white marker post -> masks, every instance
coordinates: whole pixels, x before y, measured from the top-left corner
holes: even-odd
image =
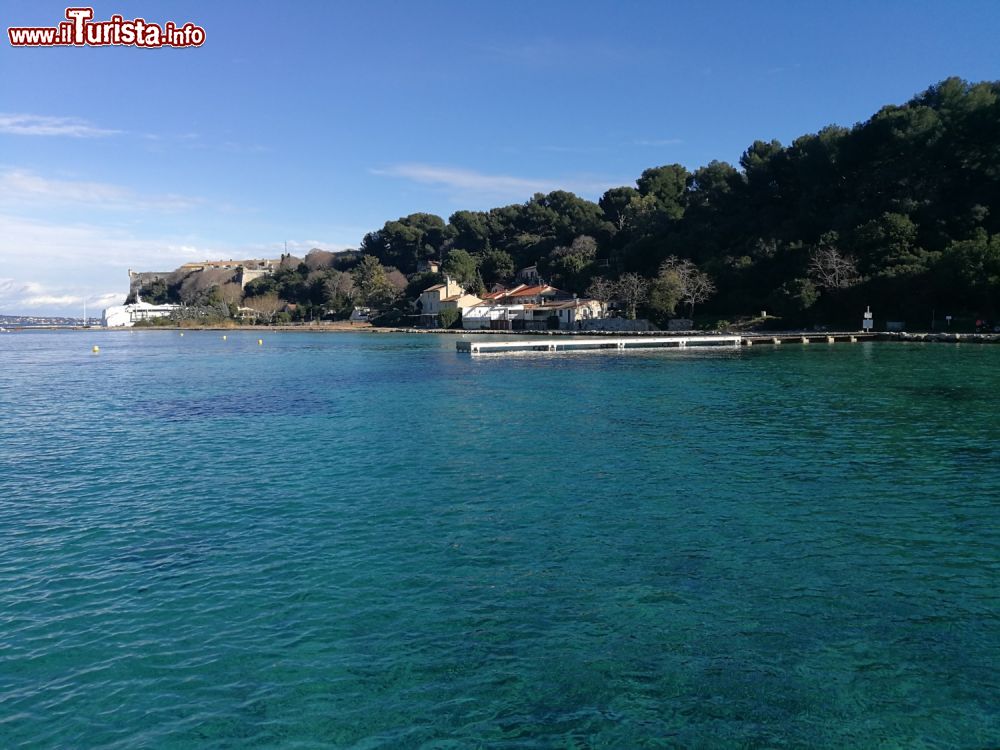
[[[870,309],[870,305],[864,314],[863,319],[862,326],[862,330],[866,332],[873,330],[873,315]]]

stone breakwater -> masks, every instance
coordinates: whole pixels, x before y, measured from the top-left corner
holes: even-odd
[[[876,334],[879,340],[917,342],[964,343],[1000,343],[1000,334],[966,333],[918,333],[896,332],[884,332]]]

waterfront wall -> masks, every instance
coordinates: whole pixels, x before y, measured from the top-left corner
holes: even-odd
[[[648,332],[657,330],[648,320],[642,319],[632,320],[621,318],[601,318],[582,321],[582,331],[636,332]]]

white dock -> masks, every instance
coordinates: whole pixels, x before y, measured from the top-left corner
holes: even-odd
[[[714,336],[666,336],[656,337],[648,336],[583,338],[576,336],[533,337],[514,341],[475,341],[461,340],[456,342],[457,351],[475,354],[528,352],[552,352],[614,350],[719,348],[740,348],[742,344],[742,336],[716,335]]]

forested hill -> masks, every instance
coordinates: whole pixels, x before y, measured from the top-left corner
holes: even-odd
[[[784,145],[776,141],[754,141],[736,166],[716,160],[693,171],[677,164],[649,168],[632,185],[609,189],[596,204],[565,191],[534,195],[528,202],[484,211],[458,211],[447,221],[423,212],[400,218],[365,236],[360,250],[410,276],[421,259],[454,257],[454,268],[469,271],[468,253],[484,284],[504,279],[512,268],[536,263],[547,281],[583,294],[597,276],[613,280],[633,271],[651,281],[646,315],[666,317],[677,305],[676,261],[659,274],[667,258],[690,259],[717,289],[696,312],[728,318],[767,309],[795,322],[855,320],[868,303],[882,316],[929,325],[932,313],[997,315],[1000,298],[1000,82],[967,83],[954,77],[935,85],[901,106],[886,106],[866,121],[849,128],[833,125]]]
[[[472,292],[511,279],[517,268],[536,264],[543,280],[574,293],[622,302],[622,308],[663,324],[670,316],[694,314],[700,323],[747,318],[767,309],[781,327],[818,324],[857,326],[862,311],[870,304],[878,321],[901,320],[916,330],[948,315],[969,320],[1000,317],[1000,81],[972,84],[953,78],[935,85],[901,106],[887,106],[854,127],[830,126],[784,145],[776,141],[754,141],[736,166],[716,161],[692,171],[678,164],[647,168],[633,185],[611,188],[595,203],[565,191],[537,194],[526,202],[482,211],[457,211],[447,220],[422,212],[399,218],[364,236],[359,252],[335,254],[315,250],[303,260],[285,257],[277,274],[248,283],[245,292],[232,283],[198,291],[211,280],[180,277],[158,289],[144,290],[145,298],[220,302],[278,309],[290,301],[291,315],[308,318],[347,314],[353,305],[366,304],[387,312],[384,321],[403,320],[420,291],[438,280],[437,274],[418,274],[419,262],[434,259]]]

